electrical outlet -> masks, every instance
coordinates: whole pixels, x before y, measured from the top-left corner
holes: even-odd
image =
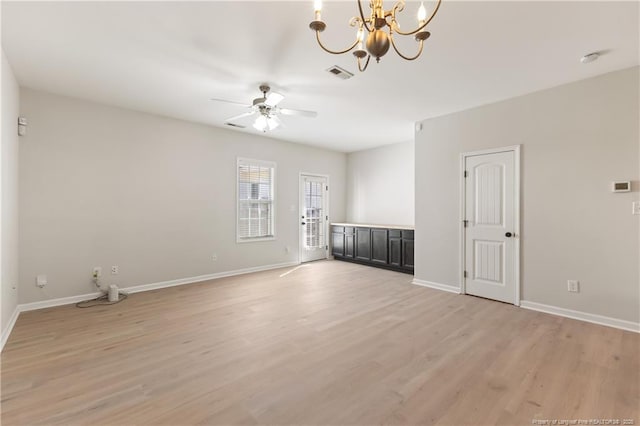
[[[97,278],[101,277],[102,273],[102,268],[100,267],[95,267],[94,266],[92,275],[94,279]]]
[[[36,278],[36,283],[37,287],[43,288],[44,287],[47,285],[47,279],[46,275],[38,275]]]
[[[215,262],[217,261],[217,254],[214,253],[211,258],[212,261]]]
[[[640,201],[636,201],[632,203],[632,214],[635,215],[640,215]]]
[[[117,265],[113,265],[111,268],[111,274],[114,275],[118,274],[119,272],[119,267]]]
[[[567,287],[569,292],[579,292],[579,281],[575,280],[568,280],[567,283]]]

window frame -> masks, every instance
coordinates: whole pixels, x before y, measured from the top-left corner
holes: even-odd
[[[265,241],[271,241],[276,240],[276,185],[277,167],[276,162],[242,157],[237,157],[236,166],[236,231],[236,243],[247,243]],[[255,200],[259,204],[271,204],[271,235],[252,237],[240,237],[240,208],[241,204],[240,193],[240,165],[246,165],[262,167],[267,167],[272,169],[271,180],[271,201]]]

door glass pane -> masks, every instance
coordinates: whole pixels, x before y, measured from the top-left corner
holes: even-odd
[[[311,249],[316,248],[322,248],[325,244],[324,240],[323,199],[323,182],[318,182],[306,181],[304,189],[305,215],[305,248]]]

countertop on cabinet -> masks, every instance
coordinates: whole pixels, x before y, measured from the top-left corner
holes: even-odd
[[[367,228],[376,228],[391,229],[414,230],[414,226],[402,225],[382,225],[378,224],[358,223],[331,223],[332,226],[358,227]]]

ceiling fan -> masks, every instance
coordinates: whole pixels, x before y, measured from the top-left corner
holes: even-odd
[[[262,92],[262,97],[253,99],[252,104],[245,104],[237,102],[213,98],[210,100],[242,106],[251,110],[244,113],[227,119],[224,123],[238,127],[245,127],[234,123],[234,122],[243,118],[256,115],[257,116],[253,124],[254,129],[264,132],[274,130],[282,124],[278,115],[284,115],[308,117],[312,118],[317,116],[317,112],[293,109],[281,108],[277,105],[284,99],[284,96],[278,93],[270,91],[270,87],[266,84],[261,84],[258,89]]]

